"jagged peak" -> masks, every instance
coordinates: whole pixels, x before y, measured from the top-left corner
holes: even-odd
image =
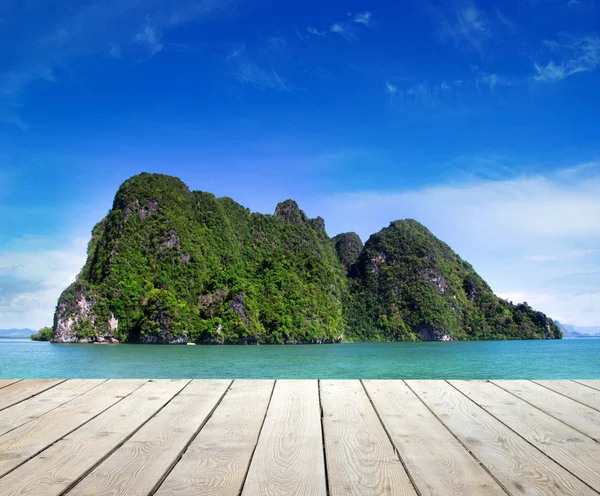
[[[274,215],[280,218],[285,221],[298,224],[305,222],[309,219],[304,212],[304,211],[300,209],[296,201],[289,199],[279,203],[276,208]]]
[[[160,197],[175,197],[182,193],[186,195],[191,193],[188,187],[183,181],[176,177],[163,174],[149,173],[144,172],[134,176],[123,182],[116,193],[113,205],[113,209],[123,209],[131,202],[137,201],[142,205],[150,201],[160,201]]]

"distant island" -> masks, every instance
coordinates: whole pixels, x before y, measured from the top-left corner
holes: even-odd
[[[600,326],[583,327],[585,326],[577,326],[569,324],[563,324],[558,321],[554,321],[556,325],[560,328],[563,333],[564,337],[575,338],[581,338],[600,337]]]
[[[12,328],[14,329],[0,329],[0,339],[14,339],[29,338],[31,334],[35,332],[35,331],[26,328],[24,329],[18,329]]]
[[[258,344],[331,343],[346,341],[388,341],[510,339],[561,339],[562,333],[554,322],[525,303],[515,304],[497,297],[473,268],[416,220],[396,220],[363,243],[356,233],[345,233],[329,239],[323,218],[309,219],[292,199],[278,204],[273,216],[252,212],[228,198],[218,198],[209,192],[191,191],[179,178],[145,173],[130,178],[117,191],[111,211],[93,230],[86,263],[75,282],[59,296],[51,338],[55,342],[86,342]]]

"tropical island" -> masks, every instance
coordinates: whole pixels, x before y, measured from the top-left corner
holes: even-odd
[[[370,237],[364,245],[355,232],[328,237],[323,218],[309,219],[292,199],[278,204],[273,216],[253,212],[228,198],[201,191],[191,191],[180,179],[166,175],[142,173],[124,182],[117,192],[109,214],[93,228],[86,262],[75,282],[62,293],[57,304],[52,331],[52,342],[89,342],[245,344],[333,343],[344,341],[388,341],[514,339],[561,339],[562,333],[552,320],[526,303],[516,304],[499,298],[467,262],[415,220],[398,220]]]

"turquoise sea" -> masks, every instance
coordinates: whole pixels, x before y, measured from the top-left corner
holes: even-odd
[[[421,343],[365,343],[329,345],[263,346],[170,346],[148,345],[89,345],[40,343],[26,340],[0,340],[0,378],[245,378],[418,379],[600,379],[600,338],[547,341],[427,342]]]

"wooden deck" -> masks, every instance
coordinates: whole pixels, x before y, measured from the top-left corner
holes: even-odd
[[[298,380],[72,380],[0,380],[0,495],[258,495],[524,495],[600,495],[600,381],[392,381]]]

